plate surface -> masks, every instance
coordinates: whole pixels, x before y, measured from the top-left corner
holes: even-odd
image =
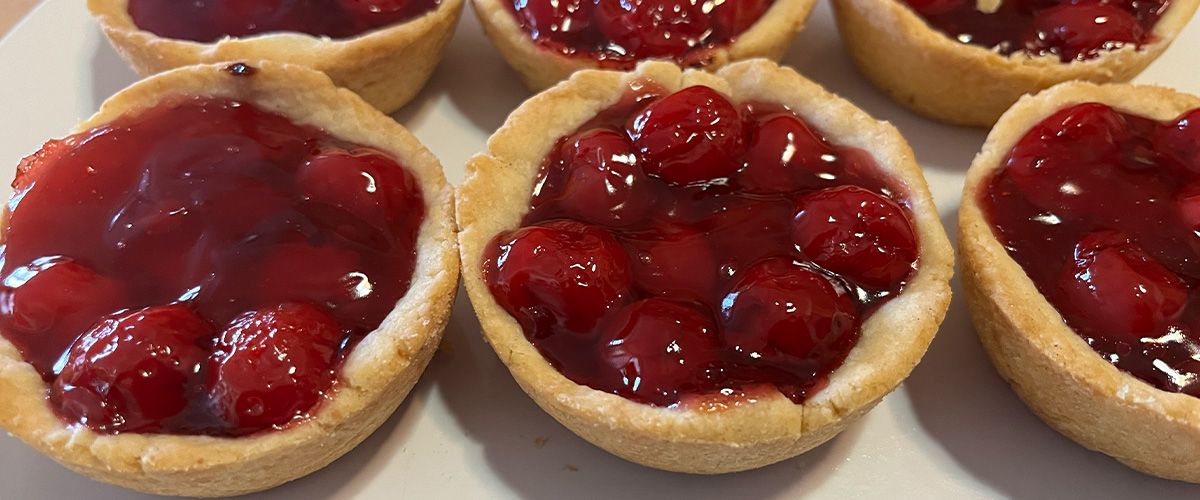
[[[992,369],[973,333],[961,295],[954,303],[927,356],[904,385],[859,422],[828,443],[796,459],[751,472],[715,477],[692,476],[655,471],[622,461],[584,442],[556,423],[524,395],[482,339],[464,292],[456,304],[443,347],[405,404],[382,428],[355,450],[322,471],[252,498],[453,498],[608,499],[677,497],[682,498],[1066,498],[1197,497],[1200,487],[1156,479],[1132,471],[1105,456],[1083,449],[1049,429],[1030,413]],[[0,178],[6,179],[0,194],[5,200],[16,163],[48,138],[59,137],[94,111],[105,98],[137,79],[104,40],[80,0],[48,0],[0,44]],[[461,181],[465,162],[528,94],[483,35],[471,12],[466,12],[441,66],[423,93],[397,115],[441,160],[452,183]],[[827,3],[821,2],[784,62],[880,118],[894,122],[909,139],[924,169],[952,238],[963,175],[986,135],[983,131],[942,126],[904,111],[868,84],[854,69],[841,44]],[[143,498],[127,491],[94,482],[68,471],[11,437],[0,436],[0,498]],[[1194,21],[1168,52],[1136,80],[1200,93],[1195,64],[1200,47],[1200,23]]]

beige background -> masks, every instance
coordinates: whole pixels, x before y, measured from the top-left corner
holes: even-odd
[[[0,10],[0,36],[4,35],[37,4],[40,0],[5,0],[5,3],[10,4]]]

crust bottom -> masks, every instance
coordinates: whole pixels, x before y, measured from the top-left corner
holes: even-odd
[[[959,247],[962,254],[962,278],[970,313],[979,338],[996,369],[1028,407],[1050,427],[1088,449],[1106,454],[1138,471],[1158,477],[1200,483],[1200,398],[1162,391],[1118,369],[1097,353],[1064,322],[1060,314],[1038,291],[1034,283],[997,240],[978,200],[992,173],[999,169],[1011,148],[1034,125],[1061,108],[1081,102],[1102,102],[1122,111],[1160,120],[1172,119],[1184,111],[1200,106],[1200,98],[1157,87],[1124,85],[1097,85],[1073,81],[1021,99],[996,125],[968,173],[960,213]]]
[[[1156,28],[1160,40],[1138,49],[1130,47],[1107,53],[1094,60],[1064,64],[1050,57],[1027,59],[1000,56],[984,49],[952,41],[933,30],[914,14],[895,0],[834,0],[835,17],[848,52],[862,74],[899,104],[923,116],[954,125],[988,127],[995,123],[1005,111],[1023,95],[1036,92],[1065,81],[1080,80],[1099,83],[1128,81],[1139,74],[1165,50],[1196,8],[1197,0],[1178,0]]]
[[[777,438],[743,442],[716,441],[708,442],[680,439],[680,436],[649,432],[640,432],[619,426],[605,425],[547,398],[534,396],[534,401],[557,421],[588,442],[627,461],[665,471],[704,475],[712,475],[747,471],[767,466],[796,457],[829,441],[876,406],[883,396],[833,420],[820,427],[807,429],[800,433],[781,433]],[[519,377],[518,382],[527,393],[532,395],[537,394],[526,387]]]

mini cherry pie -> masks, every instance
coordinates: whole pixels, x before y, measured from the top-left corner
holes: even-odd
[[[303,65],[326,73],[340,86],[351,89],[386,114],[398,109],[414,97],[430,77],[455,27],[462,8],[463,0],[313,0],[281,2],[277,0],[88,0],[88,7],[118,52],[143,76],[193,64],[264,60]]]
[[[645,63],[632,73],[586,72],[522,105],[489,143],[489,153],[471,160],[459,207],[466,284],[487,337],[520,383],[543,408],[582,437],[622,457],[657,468],[698,473],[718,473],[755,468],[794,456],[828,439],[894,388],[923,355],[949,301],[950,251],[921,175],[900,135],[794,73],[764,60],[732,64],[713,75],[664,63]],[[551,124],[536,118],[551,104],[565,120]]]
[[[99,480],[147,492],[181,495],[231,495],[266,489],[323,467],[362,440],[396,409],[432,355],[447,319],[457,279],[450,191],[435,160],[402,128],[353,95],[336,89],[326,76],[300,67],[268,64],[257,67],[239,64],[179,69],[137,84],[113,97],[71,137],[51,141],[20,164],[4,222],[0,297],[0,390],[8,403],[0,418],[5,429],[69,467]]]
[[[991,126],[1019,97],[1072,79],[1101,82],[1127,81],[1137,75],[1169,46],[1200,4],[1197,0],[1071,0],[838,0],[834,3],[841,33],[857,65],[869,79],[903,105],[932,118],[956,125]]]
[[[1085,446],[1110,455],[1136,469],[1163,477],[1196,482],[1194,436],[1200,436],[1200,363],[1194,358],[1200,343],[1194,289],[1200,276],[1200,196],[1200,99],[1161,88],[1068,83],[1021,101],[1000,120],[968,174],[961,214],[965,282],[976,327],[997,368],[1032,409],[1051,426]]]
[[[715,2],[696,0],[640,0],[626,1],[590,0],[475,0],[475,9],[484,28],[503,56],[518,72],[531,89],[541,90],[566,78],[574,71],[587,68],[630,70],[640,61],[651,59],[671,59],[682,66],[715,68],[736,60],[763,57],[779,60],[810,12],[814,2],[810,0],[746,0]]]

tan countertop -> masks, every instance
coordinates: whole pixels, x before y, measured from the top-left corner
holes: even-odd
[[[0,37],[8,33],[10,29],[28,13],[41,0],[4,0],[5,6],[0,11]]]

